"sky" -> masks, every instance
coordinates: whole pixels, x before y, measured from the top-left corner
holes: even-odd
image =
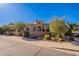
[[[1,4],[0,2],[0,25],[9,24],[7,23],[15,22],[19,22],[23,21],[21,22],[31,23],[35,22],[37,20],[42,20],[47,23],[50,22],[51,18],[52,20],[54,16],[57,16],[60,20],[64,15],[65,17],[65,21],[68,22],[79,22],[79,4],[77,3],[12,3],[14,4],[10,3],[12,4],[8,3],[5,3]]]

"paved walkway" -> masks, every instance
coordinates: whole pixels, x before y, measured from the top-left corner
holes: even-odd
[[[0,54],[1,56],[71,56],[76,54],[66,53],[67,52],[59,51],[60,50],[52,49],[52,48],[48,48],[48,44],[47,45],[45,45],[45,41],[26,41],[22,39],[21,37],[16,37],[16,36],[4,36],[4,35],[0,35]],[[37,43],[34,42],[37,42]],[[44,45],[45,45],[45,48]],[[34,44],[35,43],[35,44]],[[36,44],[37,44],[37,45]],[[43,44],[43,45],[42,45]],[[47,47],[46,47],[47,46]]]

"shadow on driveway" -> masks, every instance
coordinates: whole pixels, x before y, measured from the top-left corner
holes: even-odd
[[[70,49],[64,48],[52,47],[50,48],[52,48],[64,50],[72,51],[79,52],[79,50]]]
[[[43,39],[33,38],[22,38],[23,40],[30,41],[41,41]]]

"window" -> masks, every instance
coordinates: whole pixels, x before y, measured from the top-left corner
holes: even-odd
[[[33,32],[35,32],[35,26],[33,29]]]
[[[46,29],[46,32],[49,32],[49,29]]]
[[[40,22],[39,23],[40,25]]]
[[[32,32],[35,32],[35,27],[32,27]]]
[[[46,30],[46,32],[49,32],[49,27],[47,25]]]
[[[46,29],[42,28],[42,31],[45,32],[45,30]]]
[[[39,25],[38,27],[38,31],[41,31],[41,27]]]

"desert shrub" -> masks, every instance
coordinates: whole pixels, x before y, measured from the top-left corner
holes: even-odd
[[[49,34],[45,34],[44,36],[44,40],[50,40],[50,35]]]
[[[63,39],[63,35],[61,34],[57,34],[56,37],[56,41],[62,41]]]

